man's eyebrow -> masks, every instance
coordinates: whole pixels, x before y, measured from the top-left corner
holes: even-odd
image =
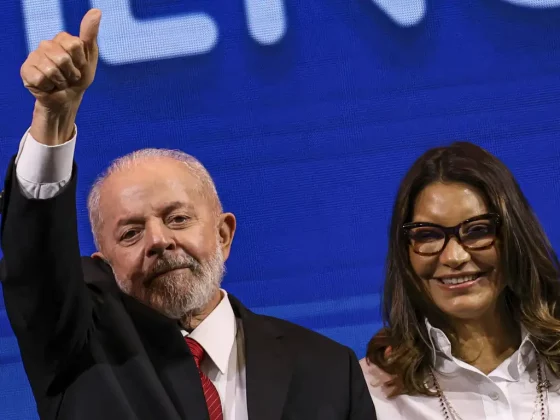
[[[143,218],[139,216],[132,216],[128,217],[128,216],[122,218],[118,220],[117,226],[119,227],[134,224],[141,224],[144,222],[144,218]]]
[[[180,208],[186,208],[189,210],[193,210],[194,206],[190,202],[178,201],[174,201],[169,203],[168,203],[161,208],[160,214],[168,214],[171,212]]]
[[[176,210],[181,209],[185,210],[191,213],[195,213],[196,209],[195,205],[192,202],[188,201],[175,201],[168,204],[162,208],[161,214],[163,215],[167,215],[172,212]]]
[[[164,205],[159,212],[159,214],[166,215],[180,208],[185,208],[190,211],[194,210],[193,204],[189,202],[178,201],[174,201]],[[116,226],[123,226],[133,224],[143,224],[146,219],[142,216],[126,216],[119,219]]]

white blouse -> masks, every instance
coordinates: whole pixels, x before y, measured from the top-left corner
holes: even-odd
[[[443,332],[426,322],[432,344],[435,375],[445,396],[457,414],[456,420],[542,420],[540,410],[536,410],[537,388],[537,374],[536,349],[526,333],[518,350],[503,362],[492,372],[487,375],[470,365],[452,356],[451,351],[451,343]],[[390,378],[387,374],[363,358],[361,364],[376,411],[378,420],[445,420],[438,397],[400,395],[392,399],[387,398],[387,387],[383,384]],[[541,363],[544,374],[551,384],[545,395],[546,418],[550,420],[560,420],[560,380]]]

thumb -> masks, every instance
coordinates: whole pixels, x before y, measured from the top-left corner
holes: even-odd
[[[97,9],[90,9],[83,18],[80,25],[80,29],[79,38],[83,41],[86,46],[86,48],[90,49],[97,46],[97,39],[101,18],[101,10]]]

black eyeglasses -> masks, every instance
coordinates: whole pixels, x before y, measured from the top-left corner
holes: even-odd
[[[451,237],[455,237],[460,244],[467,249],[472,250],[476,250],[490,247],[495,242],[500,222],[499,214],[489,213],[470,218],[455,226],[451,227],[444,227],[436,224],[424,222],[419,222],[407,223],[402,226],[403,232],[407,238],[414,252],[420,255],[427,256],[431,256],[442,252]]]

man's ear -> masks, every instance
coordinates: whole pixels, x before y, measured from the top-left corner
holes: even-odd
[[[218,223],[218,229],[220,244],[224,259],[224,261],[228,259],[230,253],[231,247],[235,232],[236,228],[236,220],[235,216],[231,213],[224,213],[220,215],[219,225]]]

